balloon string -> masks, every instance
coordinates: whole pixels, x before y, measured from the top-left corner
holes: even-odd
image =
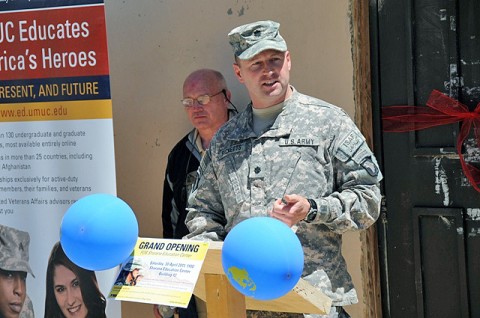
[[[467,106],[437,90],[433,90],[426,104],[427,107],[415,106],[390,106],[382,107],[382,120],[384,132],[405,132],[419,130],[444,125],[461,122],[462,126],[458,135],[456,149],[459,156],[460,162],[465,175],[475,190],[480,193],[480,169],[465,161],[462,151],[462,147],[473,125],[474,139],[477,144],[477,149],[480,144],[480,103],[478,103],[474,111],[470,112]]]

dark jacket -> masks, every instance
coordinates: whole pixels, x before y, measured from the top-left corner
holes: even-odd
[[[196,131],[193,130],[181,139],[174,147],[169,154],[165,176],[163,191],[163,206],[162,211],[163,233],[163,238],[171,238],[180,239],[189,232],[185,224],[185,220],[188,195],[195,180],[198,166],[201,159],[201,155],[195,144]]]

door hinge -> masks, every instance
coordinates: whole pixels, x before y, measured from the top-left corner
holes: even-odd
[[[450,86],[452,87],[459,88],[464,86],[464,81],[462,76],[458,76],[458,68],[457,64],[453,63],[451,64],[450,65]]]
[[[380,218],[381,222],[385,225],[387,222],[387,211],[386,200],[386,196],[384,195],[382,195],[381,201],[380,214]]]

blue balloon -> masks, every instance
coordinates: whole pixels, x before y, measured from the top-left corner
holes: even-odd
[[[304,256],[301,244],[295,233],[284,223],[276,219],[268,217],[254,217],[241,222],[234,227],[225,238],[222,251],[222,263],[223,269],[231,284],[243,295],[260,300],[269,300],[278,298],[290,292],[301,277],[304,264]]]
[[[129,205],[114,195],[106,194],[93,194],[81,198],[69,207],[62,220],[60,231],[60,242],[68,258],[80,267],[91,270],[104,270],[112,268],[118,265],[128,258],[135,246],[138,236],[138,223],[134,213]]]

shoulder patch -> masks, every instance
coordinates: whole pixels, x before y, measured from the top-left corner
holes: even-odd
[[[353,131],[352,130],[342,142],[339,148],[339,150],[343,151],[344,153],[350,157],[351,157],[364,142],[364,137]]]
[[[361,166],[367,171],[370,176],[375,177],[378,175],[379,171],[379,170],[378,166],[374,163],[370,157],[367,157],[362,161]]]

